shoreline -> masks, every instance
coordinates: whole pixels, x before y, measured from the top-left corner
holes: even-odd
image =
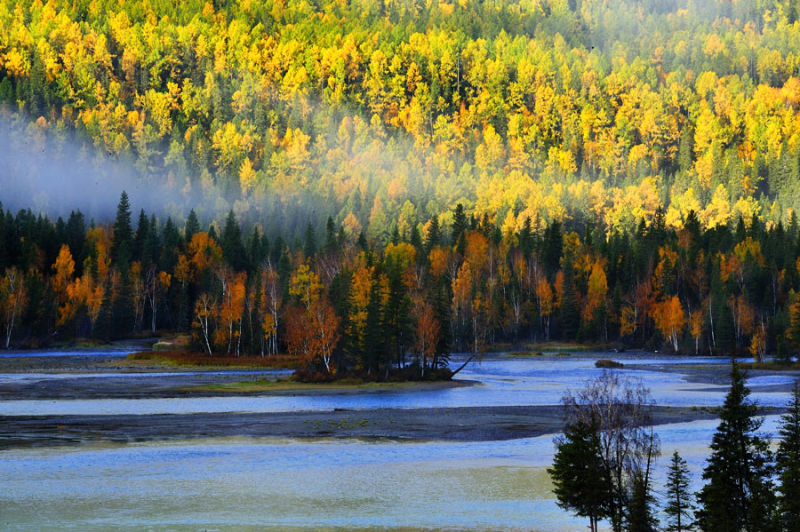
[[[352,438],[373,440],[482,442],[525,438],[560,433],[563,427],[563,407],[559,405],[533,406],[430,408],[413,409],[385,408],[370,410],[337,409],[329,411],[314,411],[259,413],[210,413],[109,416],[98,415],[82,416],[30,416],[0,417],[0,450],[61,446],[76,446],[89,443],[125,443],[149,441],[183,441],[197,438],[246,437],[272,437],[298,439]],[[717,418],[716,410],[711,409],[655,406],[652,411],[654,426],[665,424]]]

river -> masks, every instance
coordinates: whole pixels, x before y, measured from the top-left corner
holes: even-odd
[[[501,441],[459,442],[340,439],[299,440],[243,437],[139,442],[124,444],[92,443],[71,447],[16,448],[0,452],[0,529],[9,530],[73,529],[78,530],[189,530],[322,529],[573,530],[585,528],[586,520],[572,516],[556,507],[546,470],[553,456],[552,435]],[[593,361],[603,355],[522,358],[487,356],[458,375],[479,384],[441,390],[299,396],[224,397],[137,399],[21,399],[0,401],[2,415],[140,414],[220,412],[261,412],[307,410],[528,405],[557,404],[564,389],[580,387],[585,380],[600,374]],[[720,363],[719,359],[661,357],[650,353],[613,356],[626,364],[621,373],[644,381],[658,404],[677,406],[720,406],[727,387],[690,380],[691,368]],[[699,487],[700,475],[717,420],[659,425],[663,454],[656,467],[656,489],[660,491],[669,455],[676,449],[688,460],[695,488]],[[187,379],[185,372],[131,373],[98,372],[73,374],[0,374],[0,390],[25,378],[39,386],[70,379]],[[789,376],[764,375],[749,379],[759,405],[786,405]],[[763,429],[773,432],[778,416],[768,416]]]

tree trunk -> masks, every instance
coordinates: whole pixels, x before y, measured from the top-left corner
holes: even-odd
[[[468,363],[473,360],[473,358],[477,355],[473,354],[457,369],[452,373],[451,377],[455,376],[458,373],[467,366]]]

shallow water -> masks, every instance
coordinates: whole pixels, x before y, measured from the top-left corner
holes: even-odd
[[[468,443],[454,442],[373,442],[354,440],[216,439],[63,449],[16,450],[0,452],[0,505],[6,530],[38,530],[44,528],[70,528],[84,530],[166,528],[170,529],[323,528],[380,528],[384,527],[574,531],[585,526],[585,520],[569,516],[555,505],[546,471],[553,454],[552,436],[505,441]],[[658,426],[664,455],[655,465],[655,491],[662,491],[668,457],[676,448],[688,462],[695,490],[700,487],[700,475],[716,420]],[[773,429],[778,416],[770,416],[764,428]]]
[[[462,370],[457,378],[480,383],[474,386],[426,390],[375,391],[352,394],[324,392],[307,395],[284,395],[159,398],[140,399],[12,400],[0,401],[0,413],[7,415],[128,415],[241,412],[328,411],[336,408],[359,409],[535,405],[558,405],[565,390],[581,388],[586,380],[596,377],[604,371],[593,366],[599,356],[511,358],[488,356]],[[666,364],[676,365],[719,364],[722,360],[710,358],[676,357],[671,358],[637,355],[615,355],[615,359],[624,362],[628,367],[615,371],[634,379],[641,379],[658,405],[711,407],[720,405],[727,390],[726,386],[687,382],[685,374],[661,371]],[[788,399],[788,392],[755,389],[751,397],[762,406],[784,406]],[[770,386],[792,383],[792,376],[753,377],[747,383],[752,386]],[[132,378],[148,378],[150,374],[102,373],[107,377]],[[234,374],[230,372],[198,372],[197,375]]]
[[[505,441],[475,442],[399,442],[395,441],[254,439],[232,438],[111,445],[8,450],[0,452],[0,529],[9,530],[71,529],[76,530],[202,530],[373,529],[576,530],[586,528],[587,520],[571,516],[556,506],[546,471],[553,456],[552,435]],[[71,401],[0,401],[0,414],[72,414],[257,411],[347,408],[557,404],[565,388],[579,388],[585,380],[602,373],[593,366],[597,356],[514,358],[487,357],[465,369],[459,377],[480,382],[477,386],[439,390],[284,397],[241,397]],[[727,387],[690,383],[679,373],[660,371],[664,365],[720,363],[718,359],[675,358],[617,354],[613,358],[640,369],[622,369],[623,374],[642,379],[658,403],[680,406],[720,406]],[[655,467],[656,494],[661,490],[672,450],[678,450],[689,463],[694,489],[698,489],[711,437],[719,421],[709,420],[658,426],[663,455]],[[784,392],[757,392],[752,395],[762,404],[784,405],[789,395]],[[790,376],[752,377],[749,384],[768,387],[790,383]],[[763,429],[773,433],[779,416],[768,416]],[[78,378],[103,378],[117,375],[105,373],[101,376],[73,375]],[[147,377],[134,373],[133,382]],[[28,377],[50,379],[51,375]]]
[[[54,452],[46,450],[6,453],[0,467],[4,478],[22,478],[8,483],[0,498],[5,518],[22,530],[67,521],[81,529],[103,529],[110,525],[138,528],[173,526],[203,527],[250,526],[341,527],[382,526],[529,529],[533,518],[542,530],[570,530],[580,523],[564,517],[549,496],[549,479],[542,468],[551,440],[542,438],[510,444],[376,443],[353,441],[232,440],[140,445]]]
[[[109,379],[150,379],[155,378],[162,379],[174,377],[227,375],[231,376],[242,375],[254,376],[260,378],[264,376],[283,376],[292,374],[292,370],[280,370],[267,369],[263,370],[232,370],[210,371],[187,371],[165,372],[102,372],[80,373],[0,373],[0,384],[33,383],[54,380],[64,381],[69,380],[92,379],[102,378]]]
[[[107,347],[100,349],[74,350],[33,350],[4,352],[0,354],[0,358],[39,358],[44,357],[48,358],[53,357],[85,357],[100,356],[105,357],[114,356],[123,357],[142,350],[142,348],[120,347]]]

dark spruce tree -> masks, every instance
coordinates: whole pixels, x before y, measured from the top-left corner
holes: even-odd
[[[626,525],[625,530],[628,532],[656,532],[658,529],[658,522],[653,512],[656,500],[652,492],[652,488],[650,480],[649,472],[638,472],[634,477],[626,514]]]
[[[232,208],[227,215],[221,238],[221,248],[226,262],[237,271],[243,271],[247,269],[247,254],[243,245],[240,227],[235,217]]]
[[[132,256],[133,260],[140,261],[144,267],[150,264],[151,243],[150,240],[150,222],[143,209],[141,209],[139,215],[137,227],[134,238]]]
[[[571,260],[565,260],[563,272],[564,276],[562,303],[559,310],[558,321],[559,332],[562,338],[570,339],[575,338],[579,328],[581,318],[573,282],[574,275],[574,271]]]
[[[530,257],[531,254],[534,248],[535,240],[530,217],[526,217],[524,221],[523,225],[518,234],[518,238],[519,248],[526,257]]]
[[[463,205],[458,203],[455,208],[453,214],[453,224],[451,241],[453,245],[458,245],[459,239],[468,228],[469,227],[468,222]]]
[[[793,530],[800,526],[800,385],[795,381],[791,400],[788,406],[788,412],[782,416],[779,432],[781,437],[776,454],[776,471],[780,485],[779,489],[778,506],[779,522],[783,530]]]
[[[184,238],[186,242],[190,242],[193,235],[200,232],[200,224],[197,216],[193,208],[189,213],[187,217],[185,222],[184,233]]]
[[[560,222],[554,221],[545,229],[544,236],[542,241],[541,258],[544,265],[546,274],[552,279],[555,275],[559,268],[563,251],[563,239]]]
[[[591,531],[596,532],[598,528],[598,521],[609,516],[608,502],[611,498],[609,473],[604,466],[601,445],[597,423],[587,423],[578,421],[567,425],[563,435],[555,439],[556,451],[552,467],[548,469],[554,487],[553,491],[557,498],[557,504],[562,508],[583,517],[589,518]]]
[[[116,294],[114,294],[112,305],[112,329],[114,338],[124,338],[129,336],[134,330],[136,319],[133,309],[133,300],[131,284],[124,274]]]
[[[431,218],[425,238],[424,247],[425,247],[425,251],[429,253],[434,246],[441,245],[441,232],[438,218],[439,217],[435,216]]]
[[[409,237],[409,242],[417,251],[417,263],[422,263],[427,259],[421,252],[423,248],[422,239],[418,228],[416,224],[412,224],[411,233]]]
[[[376,267],[366,311],[366,319],[363,343],[360,347],[360,364],[363,370],[370,376],[376,377],[379,372],[379,365],[386,347],[386,341],[384,333],[384,324],[381,309],[381,301],[382,297],[380,285],[380,276]]]
[[[113,231],[111,251],[111,255],[114,262],[119,269],[124,272],[128,269],[132,257],[133,237],[133,233],[131,223],[131,216],[129,200],[127,194],[124,190],[121,195],[117,210]]]
[[[693,530],[692,495],[688,490],[689,486],[689,473],[686,461],[680,457],[679,453],[674,451],[669,467],[666,488],[667,505],[664,509],[664,513],[667,517],[667,525],[665,529],[668,532],[680,532]]]
[[[76,264],[76,275],[82,274],[82,264],[86,256],[85,246],[86,232],[85,222],[83,214],[79,211],[72,211],[66,223],[66,228],[65,241],[69,246]],[[2,211],[0,208],[0,223],[2,223]],[[2,246],[2,240],[0,237],[0,246]]]
[[[329,216],[326,223],[326,229],[325,250],[327,253],[331,253],[335,251],[338,245],[336,234],[336,230],[333,218]]]
[[[407,290],[402,278],[402,271],[399,264],[387,262],[388,292],[383,317],[386,350],[384,354],[385,372],[385,378],[388,379],[393,360],[400,369],[405,365],[405,353],[409,344],[411,321],[410,315],[411,303]]]
[[[306,227],[305,238],[303,248],[304,253],[306,258],[311,259],[315,256],[317,248],[316,243],[316,238],[315,231],[313,226],[310,222]]]
[[[747,531],[752,532],[762,532],[774,529],[775,497],[771,480],[772,472],[769,442],[757,433],[763,421],[757,418],[757,408],[748,398],[750,391],[744,384],[744,375],[734,361],[731,371],[731,386],[720,414],[721,421],[713,437],[711,445],[712,452],[702,476],[706,483],[697,496],[699,508],[696,513],[698,524],[702,530],[709,532]]]
[[[249,263],[251,271],[256,271],[265,261],[269,253],[269,248],[268,241],[265,236],[261,235],[258,226],[254,227],[248,242],[247,249],[247,262]]]
[[[631,532],[655,532],[658,528],[658,521],[653,513],[656,501],[652,491],[652,484],[651,475],[653,462],[656,456],[660,454],[659,443],[651,426],[645,441],[641,449],[643,453],[642,460],[632,468],[632,480],[629,499],[626,510],[626,531]]]

